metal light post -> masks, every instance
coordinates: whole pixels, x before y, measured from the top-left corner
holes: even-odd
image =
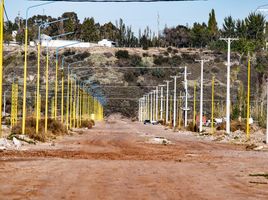
[[[268,78],[266,81],[266,86],[267,100],[267,105],[266,118],[267,118],[266,125],[266,144],[268,144]]]
[[[44,3],[28,7],[26,11],[25,34],[25,39],[24,56],[24,75],[23,92],[23,105],[22,122],[22,134],[25,134],[25,130],[26,112],[26,92],[27,84],[27,66],[28,48],[28,16],[30,9],[42,6],[53,3],[55,2],[46,2],[48,3]],[[0,114],[1,116],[2,111],[0,110],[1,111]],[[1,83],[1,79],[0,82],[1,86],[2,85]],[[2,96],[1,94],[1,90],[0,93],[1,97]],[[1,41],[4,41],[1,39],[0,37]],[[1,101],[0,103],[2,103]]]
[[[49,46],[48,44],[49,40],[47,41],[46,54],[46,68],[45,72],[46,82],[46,87],[45,104],[45,133],[47,133],[48,117],[48,79],[49,63]],[[73,33],[64,33],[66,34],[62,34],[55,36],[51,37],[51,41],[54,38],[65,36]]]
[[[191,73],[187,73],[187,66],[184,67],[184,72],[182,74],[184,75],[184,79],[183,83],[184,81],[185,96],[185,106],[183,110],[185,111],[184,120],[184,127],[188,126],[187,125],[188,117],[188,109],[189,111],[188,104],[188,82],[187,75]]]
[[[166,85],[159,85],[160,89],[160,120],[163,120],[163,87]]]
[[[158,95],[159,91],[158,90],[158,86],[156,86],[156,91],[155,89],[156,97],[155,95],[156,100],[155,107],[156,112],[155,115],[156,119],[155,117],[156,121],[158,121]]]
[[[55,116],[55,120],[57,120],[57,98],[58,82],[58,58],[59,50],[66,47],[72,46],[76,44],[81,43],[80,41],[72,43],[65,45],[61,46],[56,48],[56,66],[55,73],[56,71],[55,76],[55,91],[54,89],[55,95],[55,112],[54,110]],[[70,33],[71,34],[74,32]]]
[[[3,77],[3,44],[4,24],[4,0],[2,0],[0,6],[0,38],[0,137],[2,137],[2,93],[3,93],[2,89]]]
[[[206,62],[208,61],[203,59],[201,60],[196,60],[196,62],[201,62],[201,71],[200,86],[200,111],[199,124],[200,122],[199,127],[199,132],[202,132],[203,124],[203,74],[204,62]]]
[[[169,83],[173,81],[165,80],[164,83],[165,81],[167,85],[166,98],[166,125],[168,123],[169,115]]]
[[[40,59],[41,43],[41,28],[45,28],[50,25],[56,23],[69,19],[67,18],[62,18],[64,19],[56,20],[51,22],[47,22],[40,25],[39,24],[38,33],[38,52],[37,69],[37,90],[36,94],[37,98],[38,99],[40,95]],[[39,117],[40,117],[38,113],[39,111],[40,110],[36,109],[36,133],[38,133],[39,127]],[[37,103],[36,106],[38,109],[40,105],[40,103],[37,99]]]
[[[70,79],[70,69],[72,65],[78,64],[86,61],[76,61],[78,62],[69,63],[68,66],[67,71],[68,69],[67,85],[67,101],[66,105],[67,103],[66,108],[66,126],[68,130],[69,126],[69,114],[70,114],[70,123],[71,123],[71,113],[70,113],[69,112],[69,111],[72,106],[70,99],[70,96],[73,94],[69,94],[72,93],[72,92],[69,93],[70,87],[70,82],[71,84],[71,88],[72,86],[72,81]],[[63,68],[63,65],[62,66]],[[62,112],[63,114],[63,111]]]
[[[176,114],[177,110],[176,112],[177,101],[176,103],[177,99],[176,95],[177,85],[177,78],[179,78],[179,76],[171,76],[171,78],[174,78],[174,98],[173,107],[174,105],[173,110],[173,128],[177,127],[176,126],[176,116],[177,118]]]
[[[235,38],[220,38],[220,40],[223,40],[227,42],[228,43],[228,47],[227,64],[227,89],[226,106],[226,133],[229,134],[230,132],[230,70],[231,64],[230,60],[231,50],[231,42],[239,39]]]
[[[150,119],[151,123],[153,120],[153,92],[151,92],[149,93],[151,97],[150,104]]]

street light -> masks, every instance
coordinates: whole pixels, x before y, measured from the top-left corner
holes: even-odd
[[[44,3],[28,7],[26,11],[26,15],[25,30],[25,41],[24,58],[24,76],[23,99],[23,110],[22,127],[22,134],[25,134],[25,129],[26,111],[26,98],[27,76],[27,66],[28,42],[28,16],[30,9],[46,5],[53,3],[55,2],[47,2],[45,3]],[[0,83],[2,86],[1,81],[1,77],[0,79]],[[3,41],[2,38],[1,39],[0,37],[1,41]],[[1,97],[2,96],[1,94],[1,90],[0,93]],[[1,72],[1,68],[0,70]],[[0,103],[2,103],[1,101]]]
[[[69,89],[70,85],[70,69],[71,65],[80,64],[78,63],[86,62],[84,61],[76,61],[78,62],[69,63],[68,66],[67,70],[68,70],[67,86],[67,98],[66,113],[66,125],[68,130],[69,124],[69,116],[70,100],[70,92],[69,94],[70,87]],[[63,64],[62,67],[63,69]],[[63,114],[63,110],[62,113]],[[62,116],[63,119],[63,115]]]
[[[49,46],[48,44],[49,40],[47,42],[46,52],[47,50],[46,55],[46,76],[45,74],[46,78],[46,95],[45,100],[46,98],[45,103],[45,133],[47,133],[47,128],[48,112],[48,78],[49,62]],[[72,32],[68,33],[62,34],[59,35],[53,36],[49,39],[51,40],[54,38],[60,37],[72,34]]]
[[[58,57],[59,49],[64,48],[70,46],[72,46],[76,44],[81,43],[80,41],[72,43],[66,45],[60,46],[56,48],[56,67],[55,71],[56,69],[55,73],[56,71],[55,78],[55,92],[54,90],[55,94],[55,113],[54,111],[55,115],[55,120],[57,120],[57,97],[58,81]]]
[[[37,73],[37,90],[36,94],[37,98],[36,105],[37,109],[36,110],[36,133],[38,133],[39,127],[39,117],[38,110],[40,102],[39,103],[38,99],[40,95],[40,54],[41,38],[41,28],[45,28],[52,24],[60,22],[68,19],[69,18],[64,18],[62,19],[49,22],[46,22],[39,25],[38,30],[38,50]]]

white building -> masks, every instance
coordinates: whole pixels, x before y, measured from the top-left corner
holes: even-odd
[[[51,37],[44,34],[42,34],[41,37],[41,46],[46,47],[56,48],[68,45],[68,47],[83,48],[88,48],[98,46],[98,44],[94,43],[85,42],[81,42],[72,40],[52,40]]]
[[[108,40],[109,39],[104,39],[98,42],[99,47],[100,46],[109,47],[115,47],[116,46],[116,42]]]

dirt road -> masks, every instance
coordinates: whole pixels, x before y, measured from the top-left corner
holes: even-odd
[[[251,176],[249,175],[268,173],[268,152],[262,152],[246,151],[244,146],[215,143],[198,139],[191,134],[175,133],[166,130],[162,127],[149,125],[145,126],[135,122],[131,123],[123,120],[115,120],[108,123],[97,124],[95,128],[87,131],[83,134],[62,138],[56,141],[55,146],[47,144],[29,147],[24,151],[8,151],[0,153],[0,199],[82,199],[123,199],[187,199],[191,200],[210,199],[216,200],[227,199],[253,199],[268,199],[268,179],[261,176]],[[168,145],[147,143],[153,136],[164,136],[173,143]]]

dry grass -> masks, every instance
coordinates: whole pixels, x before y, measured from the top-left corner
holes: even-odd
[[[43,119],[40,120],[39,127],[39,131],[37,135],[36,132],[36,119],[32,117],[31,117],[27,119],[26,120],[25,135],[26,135],[30,138],[39,141],[44,142],[51,139],[55,139],[57,136],[62,135],[67,135],[68,133],[68,131],[66,127],[60,122],[53,119],[48,118],[48,131],[46,135],[45,132],[45,128],[44,130],[45,124],[45,120]],[[18,135],[22,134],[22,126],[21,122],[16,125],[17,126],[12,127],[11,134],[14,135]]]
[[[86,128],[91,129],[95,124],[94,120],[82,120],[81,122],[81,126],[79,127],[83,128]]]
[[[230,128],[232,132],[234,132],[238,130],[244,131],[245,133],[246,124],[244,122],[234,121],[235,120],[231,121]],[[217,127],[216,129],[219,130],[226,130],[226,123],[223,123],[218,126]]]

